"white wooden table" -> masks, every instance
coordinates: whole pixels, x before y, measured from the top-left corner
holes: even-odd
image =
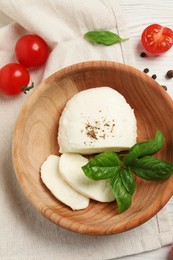
[[[140,44],[140,36],[144,28],[150,24],[154,23],[158,23],[169,27],[173,29],[173,0],[147,0],[143,1],[139,0],[120,0],[121,5],[128,25],[129,31],[129,36],[132,42],[132,46],[134,50],[136,62],[136,67],[141,70],[147,67],[150,69],[149,75],[157,74],[157,81],[162,85],[166,85],[168,88],[168,92],[173,98],[173,79],[168,81],[165,77],[166,72],[170,69],[173,69],[173,48],[167,53],[159,57],[151,58],[141,58],[140,53],[142,52],[142,48]],[[170,254],[171,246],[167,246],[160,249],[153,251],[136,255],[121,258],[121,260],[169,260],[173,259]],[[170,222],[173,229],[173,197],[167,204]],[[0,28],[12,21],[2,13],[0,13]]]
[[[173,51],[172,49],[165,54],[159,57],[141,58],[140,55],[142,48],[140,44],[140,38],[141,34],[145,27],[153,23],[158,23],[164,26],[171,27],[169,28],[173,29],[173,0],[147,0],[143,1],[137,0],[120,0],[120,3],[124,12],[127,23],[129,29],[130,37],[134,51],[136,61],[136,65],[138,69],[142,70],[147,67],[150,69],[149,75],[157,74],[157,81],[162,85],[166,85],[168,89],[168,92],[173,99],[173,80],[169,80],[165,78],[165,74],[169,69],[173,69]],[[121,260],[169,260],[173,259],[170,254],[171,246],[167,246],[157,250],[145,253],[139,254],[135,256],[121,258]],[[170,222],[173,229],[173,198],[167,204]]]

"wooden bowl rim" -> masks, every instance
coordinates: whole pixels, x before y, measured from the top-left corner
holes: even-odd
[[[14,170],[19,184],[25,196],[40,213],[54,223],[58,225],[63,228],[82,234],[93,235],[110,235],[127,231],[136,227],[144,223],[150,219],[160,211],[165,204],[166,204],[173,194],[173,189],[169,188],[166,195],[162,201],[162,205],[158,204],[158,206],[153,208],[150,212],[144,216],[142,220],[135,213],[135,219],[131,219],[128,223],[128,227],[124,226],[124,224],[114,228],[113,226],[109,233],[104,233],[96,227],[88,227],[87,232],[84,224],[80,223],[80,230],[76,230],[73,228],[72,221],[66,218],[62,218],[60,215],[56,214],[56,218],[54,218],[53,214],[50,214],[50,210],[53,213],[53,211],[49,209],[45,210],[44,213],[41,211],[34,197],[30,196],[30,192],[26,191],[22,185],[19,177],[22,173],[22,169],[19,168],[18,165],[16,155],[17,152],[20,147],[18,147],[18,129],[20,126],[23,119],[23,115],[26,110],[37,100],[37,98],[49,88],[47,84],[43,84],[48,81],[56,79],[57,82],[73,74],[78,73],[82,71],[95,70],[107,70],[124,69],[127,73],[134,74],[139,74],[149,82],[151,87],[155,88],[155,91],[158,91],[165,100],[170,109],[173,111],[173,103],[171,98],[161,86],[147,75],[141,71],[131,66],[122,63],[110,61],[98,60],[96,61],[90,61],[77,63],[66,67],[59,70],[55,72],[39,84],[28,97],[24,103],[20,112],[17,119],[14,131],[12,143],[12,157]],[[171,187],[171,182],[173,185],[173,176],[171,176],[170,181],[169,187]]]

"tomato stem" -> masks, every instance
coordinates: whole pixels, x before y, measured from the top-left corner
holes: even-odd
[[[30,91],[30,89],[34,88],[34,83],[32,82],[30,86],[24,86],[22,89],[22,91],[25,93],[23,94],[27,94],[27,91]]]

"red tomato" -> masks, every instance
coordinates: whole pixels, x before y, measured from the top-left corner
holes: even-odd
[[[143,31],[141,38],[142,43],[145,49],[146,50],[151,53],[154,54],[159,54],[163,53],[167,51],[172,47],[173,43],[173,31],[170,29],[166,27],[164,27],[158,24],[153,24],[149,26]]]
[[[7,95],[14,96],[12,95],[16,95],[22,92],[22,88],[27,86],[30,80],[30,76],[28,71],[26,68],[19,64],[15,63],[9,63],[0,69],[0,91]]]
[[[18,40],[15,47],[15,51],[18,62],[27,68],[35,68],[39,67],[45,63],[48,57],[49,51],[49,49],[45,41],[40,37],[36,35],[25,35]]]

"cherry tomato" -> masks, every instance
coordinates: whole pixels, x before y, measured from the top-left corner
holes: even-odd
[[[9,63],[0,69],[0,91],[7,95],[11,96],[16,95],[22,92],[22,88],[27,86],[30,80],[30,76],[28,71],[26,68],[19,64],[15,63]]]
[[[48,57],[49,53],[49,49],[45,41],[40,37],[36,35],[25,35],[18,40],[15,47],[15,51],[18,62],[27,68],[35,68],[39,67],[45,63]]]
[[[153,24],[149,26],[143,31],[141,38],[142,43],[145,49],[146,50],[151,53],[154,54],[159,54],[163,53],[167,51],[172,47],[173,43],[173,31],[170,29],[166,27],[164,27],[158,24]]]

